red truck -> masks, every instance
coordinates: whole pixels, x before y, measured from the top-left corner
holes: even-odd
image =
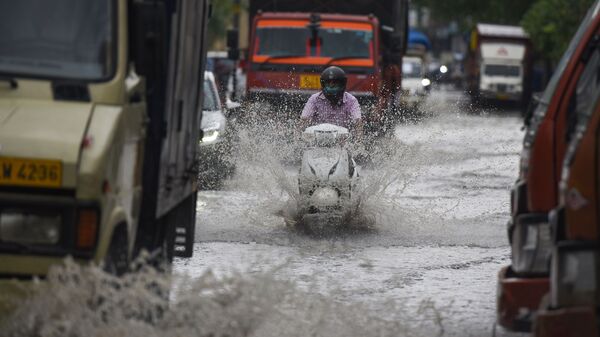
[[[600,337],[600,318],[598,308],[600,307],[599,286],[600,218],[598,213],[600,197],[600,172],[598,168],[600,149],[598,138],[600,131],[600,31],[595,29],[594,35],[577,67],[578,78],[569,89],[569,110],[567,136],[571,140],[563,161],[562,176],[559,186],[559,205],[549,215],[553,236],[553,247],[550,270],[550,292],[538,311],[534,325],[535,337]]]
[[[500,270],[498,280],[497,317],[500,325],[513,330],[530,330],[532,321],[542,298],[549,290],[550,263],[555,232],[550,224],[548,213],[559,204],[559,183],[563,168],[562,164],[569,141],[569,132],[573,126],[572,119],[574,114],[570,98],[592,48],[597,42],[597,35],[600,28],[600,2],[596,1],[587,14],[558,65],[554,74],[531,116],[526,117],[527,130],[524,138],[520,164],[520,174],[511,192],[511,217],[508,224],[508,235],[512,250],[512,264]]]
[[[358,98],[369,121],[383,122],[383,117],[395,106],[400,89],[402,57],[406,48],[408,0],[388,0],[375,2],[363,0],[351,0],[343,3],[317,0],[305,1],[262,1],[252,0],[250,4],[250,35],[247,60],[247,98],[252,102],[276,103],[279,109],[269,109],[279,117],[297,117],[302,106],[310,95],[320,90],[319,76],[323,69],[330,65],[340,66],[346,71],[348,78],[347,90]],[[282,107],[289,107],[287,116],[283,111]]]

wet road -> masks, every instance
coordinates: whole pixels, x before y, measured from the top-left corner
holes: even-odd
[[[311,236],[286,223],[284,215],[289,210],[293,191],[295,168],[285,165],[280,166],[275,154],[282,144],[261,145],[260,149],[240,158],[236,175],[221,190],[199,192],[195,251],[192,259],[175,261],[174,269],[177,274],[187,274],[193,278],[206,277],[208,269],[218,278],[249,279],[254,286],[252,296],[240,297],[239,301],[249,308],[262,306],[267,297],[276,313],[264,314],[251,329],[250,336],[308,335],[321,336],[488,336],[492,335],[495,318],[496,273],[510,261],[505,226],[508,215],[509,189],[517,175],[518,155],[522,140],[521,119],[517,113],[508,111],[470,113],[466,98],[457,92],[442,90],[433,92],[423,108],[429,116],[420,122],[398,125],[392,145],[394,150],[375,167],[364,167],[362,174],[366,182],[374,187],[364,207],[364,224],[356,229],[325,237]]]

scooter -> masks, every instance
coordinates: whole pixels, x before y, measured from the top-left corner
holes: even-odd
[[[313,226],[315,225],[326,226],[342,224],[340,223],[351,207],[353,193],[356,189],[359,181],[359,169],[348,148],[349,131],[345,128],[331,124],[320,124],[306,128],[302,135],[305,146],[303,150],[301,164],[298,179],[299,191],[298,210],[303,223]]]

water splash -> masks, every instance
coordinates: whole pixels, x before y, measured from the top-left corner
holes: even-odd
[[[299,290],[293,283],[274,278],[275,270],[253,273],[233,273],[218,277],[209,271],[194,279],[181,275],[166,276],[149,267],[119,278],[107,274],[95,266],[83,267],[68,259],[63,266],[52,268],[46,281],[37,283],[31,296],[25,299],[16,312],[0,326],[3,336],[48,336],[131,336],[135,337],[172,336],[248,336],[433,336],[443,332],[441,315],[433,304],[424,302],[415,317],[407,315],[402,305],[390,301],[385,306],[394,319],[387,319],[369,313],[369,308],[361,305],[346,305],[328,297]]]

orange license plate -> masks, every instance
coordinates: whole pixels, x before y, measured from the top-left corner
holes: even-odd
[[[320,89],[320,76],[318,75],[300,75],[300,82],[299,87],[303,89]]]
[[[60,187],[62,178],[62,162],[55,160],[27,159],[17,158],[4,158],[0,157],[0,185],[24,186],[41,187]]]

